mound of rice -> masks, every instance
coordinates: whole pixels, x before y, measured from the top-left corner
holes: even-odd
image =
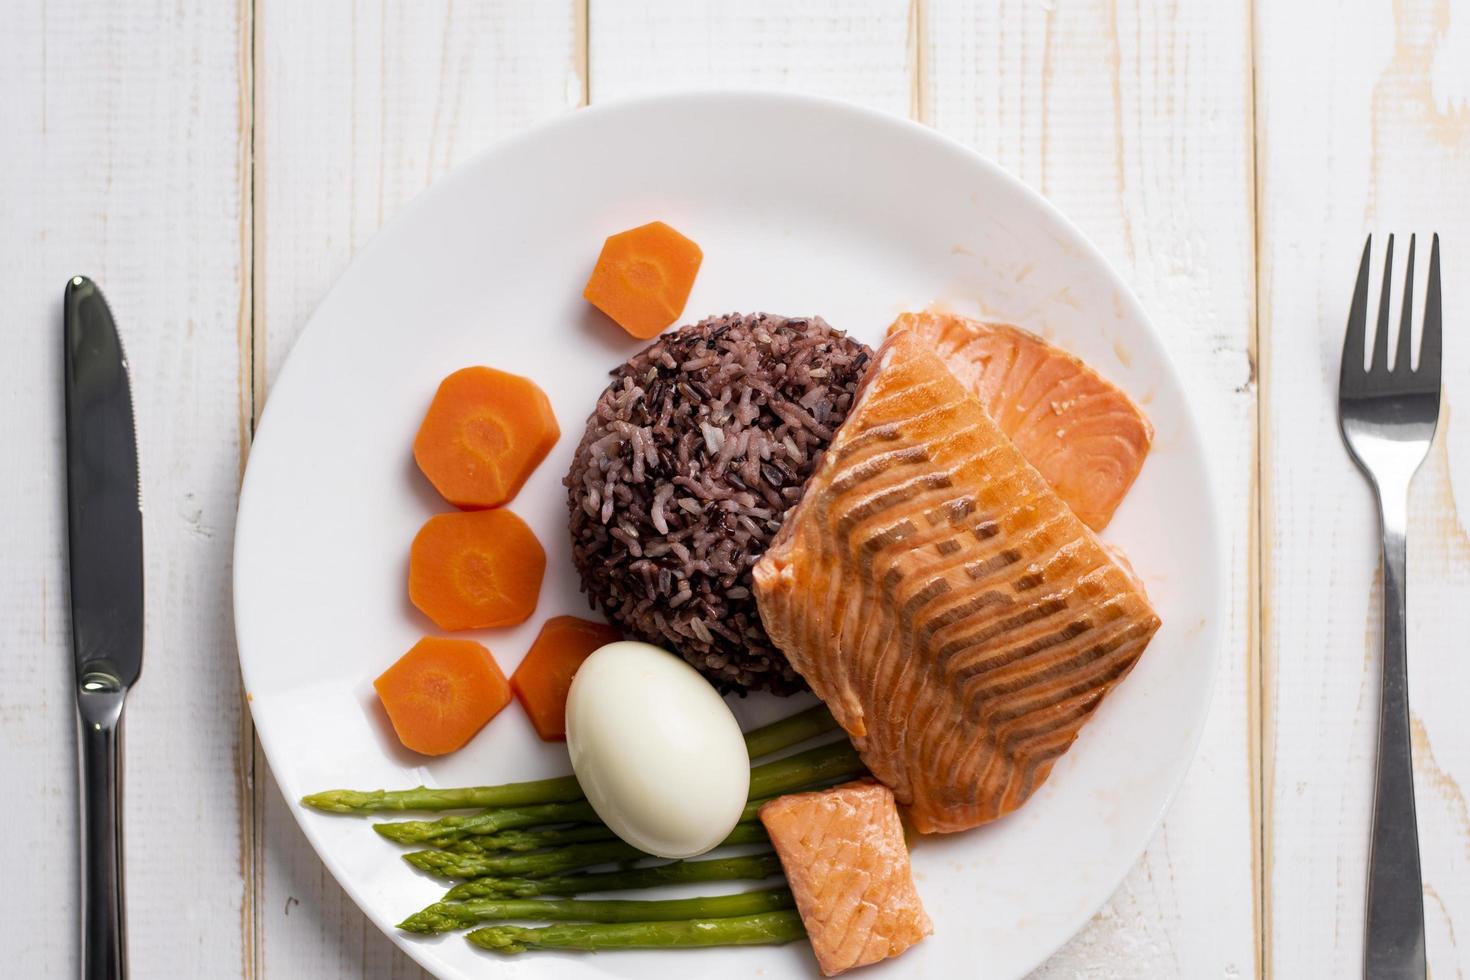
[[[612,372],[613,381],[599,398],[566,480],[574,560],[589,598],[628,636],[674,649],[722,690],[792,692],[805,686],[764,632],[751,590],[751,573],[847,412],[873,352],[818,319],[758,315],[714,317],[668,334]]]

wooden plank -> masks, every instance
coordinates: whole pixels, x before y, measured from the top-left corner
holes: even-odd
[[[708,88],[788,89],[840,98],[899,114],[907,113],[911,102],[909,7],[907,0],[868,0],[839,4],[766,0],[734,4],[710,0],[590,0],[590,98],[594,102],[656,92]]]
[[[579,104],[585,87],[577,46],[577,4],[517,0],[438,7],[406,2],[374,3],[345,0],[306,4],[275,0],[256,0],[255,255],[254,287],[257,418],[268,385],[307,319],[351,258],[388,218],[430,182],[493,141]],[[255,870],[256,974],[262,977],[335,976],[394,978],[424,975],[361,914],[315,856],[257,753],[255,821],[260,842]]]
[[[1470,925],[1470,822],[1463,787],[1470,785],[1470,741],[1465,738],[1463,701],[1470,684],[1464,637],[1470,632],[1470,542],[1460,515],[1470,486],[1470,437],[1461,418],[1470,407],[1470,353],[1461,324],[1470,260],[1463,233],[1470,225],[1470,186],[1464,179],[1470,151],[1470,4],[1444,2],[1352,3],[1259,4],[1255,34],[1260,218],[1264,652],[1268,682],[1266,800],[1270,816],[1266,869],[1272,898],[1267,920],[1269,962],[1277,976],[1347,976],[1361,970],[1364,896],[1377,725],[1380,607],[1376,521],[1368,487],[1349,462],[1336,431],[1336,382],[1347,307],[1365,232],[1444,232],[1446,328],[1445,397],[1438,440],[1414,486],[1409,512],[1410,689],[1430,971],[1435,977],[1463,976]]]
[[[1248,748],[1251,719],[1247,656],[1253,640],[1254,480],[1253,258],[1249,12],[1246,0],[1184,5],[1089,0],[1052,5],[979,0],[927,0],[922,12],[925,90],[921,100],[933,125],[989,156],[1044,194],[1084,230],[1136,290],[1191,389],[1213,466],[1229,566],[1226,640],[1213,703],[1198,755],[1162,827],[1134,872],[1091,924],[1040,971],[1040,976],[1248,976],[1256,973],[1252,861],[1253,801]]]
[[[69,976],[77,973],[77,809],[71,656],[66,585],[60,298],[68,277],[87,273],[103,284],[117,316],[132,370],[144,509],[147,593],[145,670],[127,705],[125,760],[129,953],[136,976],[225,976],[243,973],[245,952],[240,699],[230,620],[229,558],[241,451],[236,422],[242,393],[237,328],[246,273],[241,249],[249,208],[242,195],[242,136],[248,90],[242,83],[243,13],[232,6],[27,2],[7,5],[0,48],[0,131],[6,134],[0,165],[0,321],[5,328],[0,387],[6,461],[0,468],[0,555],[0,658],[7,674],[0,688],[0,767],[18,800],[7,811],[0,861],[10,886],[0,890],[0,921],[5,922],[4,974],[19,977]]]

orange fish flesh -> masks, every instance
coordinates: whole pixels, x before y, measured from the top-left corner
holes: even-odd
[[[1141,585],[1051,488],[918,335],[900,330],[880,350],[847,419],[753,575],[761,619],[773,640],[847,731],[872,773],[893,790],[920,832],[955,832],[995,819],[1019,807],[1037,790],[1103,699],[1131,669],[1160,625]]]
[[[1140,472],[1154,436],[1150,422],[1126,394],[1073,355],[1018,327],[978,321],[950,314],[927,312],[902,314],[890,328],[890,334],[907,330],[924,340],[954,374],[979,399],[998,426],[1081,519],[1095,530],[1103,530]]]

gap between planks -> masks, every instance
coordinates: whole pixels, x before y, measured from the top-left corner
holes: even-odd
[[[580,94],[578,108],[588,107],[591,103],[590,28],[590,0],[572,0],[573,8],[573,68],[578,77],[580,85]]]
[[[930,125],[930,103],[926,53],[928,43],[927,0],[910,0],[907,21],[907,42],[910,82],[910,95],[909,114],[912,120],[925,125]]]
[[[1251,239],[1254,250],[1249,359],[1254,386],[1254,469],[1251,482],[1247,600],[1247,736],[1251,802],[1255,972],[1263,980],[1271,976],[1273,835],[1269,830],[1275,767],[1270,754],[1274,736],[1268,691],[1271,672],[1265,637],[1269,619],[1271,515],[1269,506],[1269,468],[1264,463],[1270,443],[1266,397],[1264,346],[1261,342],[1261,326],[1270,302],[1262,293],[1260,200],[1263,161],[1257,131],[1259,85],[1257,77],[1256,40],[1256,3],[1247,4],[1249,111],[1247,146],[1251,148],[1249,167],[1251,182]]]
[[[259,39],[257,35],[256,0],[238,0],[238,62],[240,78],[240,110],[237,163],[241,207],[240,234],[241,281],[237,333],[239,354],[238,389],[240,462],[238,478],[242,481],[250,447],[263,403],[264,380],[263,331],[256,331],[255,312],[263,307],[257,295],[262,265],[256,233],[256,155],[257,123],[255,111]],[[249,980],[262,976],[259,904],[263,808],[256,789],[259,754],[247,690],[241,683],[242,706],[236,755],[239,778],[239,824],[241,879],[244,892],[241,903],[241,976]]]

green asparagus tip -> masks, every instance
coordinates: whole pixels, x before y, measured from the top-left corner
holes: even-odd
[[[452,856],[445,852],[433,851],[414,851],[402,855],[404,860],[418,869],[437,876],[442,876],[442,869],[446,860]]]
[[[404,931],[422,934],[433,934],[445,931],[453,926],[447,925],[446,907],[444,903],[435,903],[413,914],[398,924],[397,928]]]
[[[480,928],[467,934],[465,939],[484,949],[503,954],[515,954],[524,952],[529,948],[524,939],[529,932],[525,927],[506,926]]]
[[[337,813],[358,813],[366,805],[369,798],[377,794],[358,791],[340,790],[329,790],[307,795],[301,798],[302,804],[324,812]]]
[[[535,879],[519,877],[503,877],[485,876],[462,882],[450,888],[444,896],[444,902],[455,902],[479,898],[508,898],[537,896],[545,893],[545,879]],[[563,893],[575,895],[575,891]]]
[[[423,833],[416,827],[405,824],[422,824],[417,821],[380,821],[372,824],[373,830],[386,839],[402,844],[412,844],[421,843],[423,839]]]

